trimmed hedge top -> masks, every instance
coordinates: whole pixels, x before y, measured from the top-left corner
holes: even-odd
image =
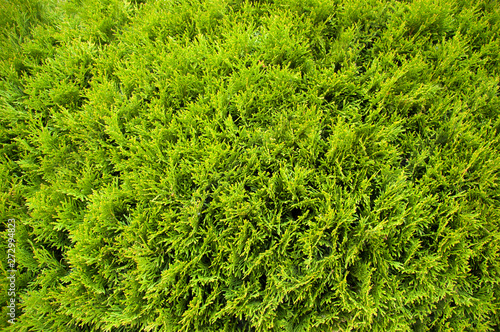
[[[494,331],[500,329],[500,140],[500,10],[496,1],[417,1],[413,2],[357,1],[147,1],[142,3],[117,0],[17,1],[2,3],[1,33],[0,212],[3,221],[16,218],[17,299],[19,303],[15,325],[9,327],[6,305],[0,323],[8,331]],[[0,300],[7,304],[7,269],[5,263]],[[4,249],[8,233],[2,225]]]

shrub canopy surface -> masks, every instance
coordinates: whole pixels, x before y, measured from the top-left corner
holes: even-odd
[[[2,227],[1,327],[8,331],[498,331],[500,327],[500,94],[500,4],[496,1],[277,0],[273,1],[0,0],[0,212]],[[16,324],[8,324],[7,219],[16,218]]]

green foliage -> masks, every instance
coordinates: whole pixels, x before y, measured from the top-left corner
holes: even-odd
[[[15,325],[9,327],[6,304],[3,308],[0,326],[8,331],[494,331],[500,329],[500,182],[499,7],[488,1],[265,1],[249,1],[1,0],[0,217],[17,219],[16,240],[18,318]],[[4,263],[0,301],[7,303],[8,280]],[[2,227],[2,249],[6,254],[7,230]]]

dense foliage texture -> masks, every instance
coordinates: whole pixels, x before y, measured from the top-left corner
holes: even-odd
[[[497,1],[357,1],[303,0],[249,1],[0,0],[0,94],[2,277],[0,326],[10,331],[498,331],[500,327],[500,92],[500,6]],[[18,310],[14,327],[7,322],[6,221],[16,217]]]

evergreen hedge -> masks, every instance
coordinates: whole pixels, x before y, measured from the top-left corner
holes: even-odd
[[[500,331],[500,140],[500,4],[496,1],[277,0],[273,1],[123,0],[1,0],[0,128],[2,252],[1,327],[8,331]],[[16,324],[8,324],[7,219],[16,218]]]

